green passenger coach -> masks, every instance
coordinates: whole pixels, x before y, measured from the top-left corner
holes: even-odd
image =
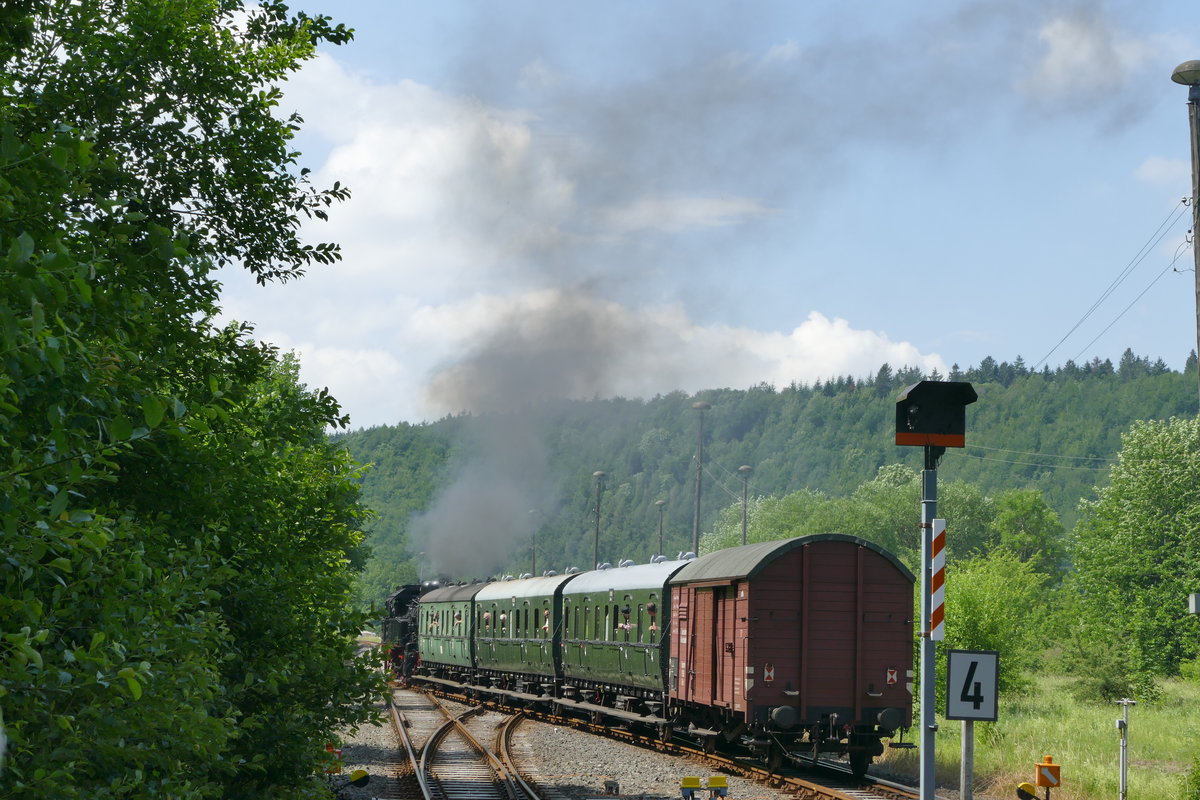
[[[556,654],[561,637],[560,597],[562,585],[574,578],[574,574],[504,580],[487,584],[475,597],[476,664],[481,674],[495,678],[512,688],[518,688],[521,683],[537,683],[552,687],[557,677]]]
[[[474,656],[472,622],[472,600],[487,584],[478,583],[443,587],[426,593],[421,599],[418,621],[418,634],[422,665],[446,676],[464,678],[471,674]]]
[[[664,643],[670,618],[668,581],[689,561],[661,561],[657,563],[623,566],[582,573],[562,589],[564,614],[563,659],[564,690],[569,693],[603,694],[615,686],[620,686],[623,697],[659,700],[664,686]],[[617,700],[627,706],[629,700]]]

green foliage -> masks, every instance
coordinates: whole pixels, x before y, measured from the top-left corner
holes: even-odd
[[[1184,778],[1182,794],[1180,796],[1181,800],[1200,800],[1200,755],[1194,757],[1190,766]]]
[[[1200,582],[1200,424],[1194,418],[1139,422],[1125,435],[1118,463],[1113,467],[1109,486],[1101,490],[1097,500],[1084,505],[1084,515],[1075,531],[1072,554],[1076,572],[1070,585],[1079,594],[1082,618],[1106,639],[1119,643],[1129,676],[1161,676],[1177,674],[1182,660],[1196,656],[1196,626],[1186,613],[1186,597]]]
[[[1062,662],[1073,677],[1070,687],[1071,695],[1081,703],[1095,702],[1110,703],[1123,698],[1133,698],[1143,702],[1155,701],[1159,696],[1151,675],[1137,673],[1128,662],[1126,649],[1121,642],[1112,639],[1110,631],[1093,629],[1085,624],[1063,632],[1066,637]]]
[[[302,246],[294,236],[299,214],[315,213],[342,192],[311,193],[290,170],[292,122],[273,118],[274,90],[264,88],[310,55],[317,40],[345,38],[326,21],[289,18],[283,5],[269,1],[245,16],[237,2],[34,2],[5,5],[0,20],[0,298],[0,475],[0,706],[9,742],[0,789],[4,797],[109,798],[300,796],[334,727],[363,719],[380,679],[353,655],[352,637],[364,620],[347,609],[352,568],[363,560],[357,466],[323,432],[345,422],[332,398],[298,385],[294,364],[251,341],[246,327],[216,328],[215,264],[238,259],[263,277],[296,275],[310,261],[336,257],[336,249]]]
[[[1013,489],[997,495],[993,500],[995,515],[992,521],[991,544],[1013,554],[1022,561],[1031,562],[1035,570],[1059,580],[1065,572],[1067,560],[1065,532],[1057,514],[1049,506],[1040,492],[1032,489]]]
[[[1048,576],[1035,571],[1031,562],[1023,561],[1008,551],[1001,549],[988,554],[947,563],[945,600],[946,616],[944,646],[938,648],[938,707],[944,707],[946,651],[952,649],[998,651],[1000,655],[999,690],[1002,696],[1016,697],[1031,686],[1031,674],[1040,667],[1041,652],[1035,633],[1046,618],[1047,596],[1044,588]]]

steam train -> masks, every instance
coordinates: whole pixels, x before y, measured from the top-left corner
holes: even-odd
[[[689,735],[710,751],[746,749],[776,768],[791,753],[846,755],[855,773],[862,774],[898,730],[909,727],[912,719],[913,575],[896,557],[869,541],[841,534],[822,534],[734,547],[700,556],[635,565],[628,561],[595,570],[429,588],[405,586],[388,599],[384,633],[397,673],[413,683],[439,686],[615,724],[650,727],[663,736]]]

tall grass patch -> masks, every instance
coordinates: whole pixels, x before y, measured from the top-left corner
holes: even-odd
[[[1034,765],[1048,754],[1061,766],[1062,786],[1052,791],[1053,800],[1110,800],[1119,794],[1119,734],[1115,722],[1123,715],[1120,705],[1078,702],[1072,697],[1070,677],[1038,676],[1029,691],[1018,697],[1002,697],[998,722],[975,723],[975,760],[974,781],[977,798],[1012,798],[1017,783],[1034,780]],[[1200,682],[1184,679],[1160,681],[1161,699],[1153,703],[1140,703],[1130,709],[1128,790],[1131,798],[1189,798],[1184,789],[1200,743]],[[954,787],[959,785],[962,722],[939,717],[936,745],[936,769],[939,784]],[[913,775],[919,774],[919,750],[889,750],[879,767],[884,770]]]

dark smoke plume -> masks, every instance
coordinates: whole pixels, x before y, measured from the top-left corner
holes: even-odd
[[[461,91],[495,108],[529,108],[520,119],[532,138],[518,149],[481,127],[477,160],[454,191],[462,223],[500,258],[511,290],[552,292],[555,303],[513,311],[432,380],[431,396],[445,412],[480,415],[472,462],[416,527],[436,570],[480,576],[516,559],[531,534],[530,510],[555,502],[544,458],[538,403],[553,397],[609,396],[635,372],[673,375],[672,343],[651,322],[620,309],[682,301],[686,307],[753,302],[729,289],[737,273],[723,245],[736,235],[743,244],[755,219],[785,206],[799,220],[818,209],[823,195],[850,172],[864,152],[903,149],[933,158],[970,141],[972,129],[998,126],[1020,136],[1049,116],[1087,115],[1100,132],[1126,125],[1143,108],[1133,62],[1121,62],[1108,2],[985,1],[905,7],[903,21],[870,28],[888,10],[865,3],[832,16],[811,15],[816,31],[770,30],[778,21],[748,5],[679,3],[667,29],[631,31],[611,58],[638,58],[632,79],[574,75],[555,51],[551,35],[538,39],[543,14],[570,14],[569,10],[511,4],[477,6],[477,36],[467,38],[461,62]],[[1112,57],[1094,85],[1054,85],[1057,35]],[[673,198],[723,199],[736,213],[672,221],[668,208]],[[758,28],[778,38],[770,52],[738,53],[721,44],[726,31]],[[824,281],[828,265],[808,266],[798,256],[795,273]],[[707,230],[699,247],[674,234],[688,226]],[[864,197],[864,215],[881,211]]]

